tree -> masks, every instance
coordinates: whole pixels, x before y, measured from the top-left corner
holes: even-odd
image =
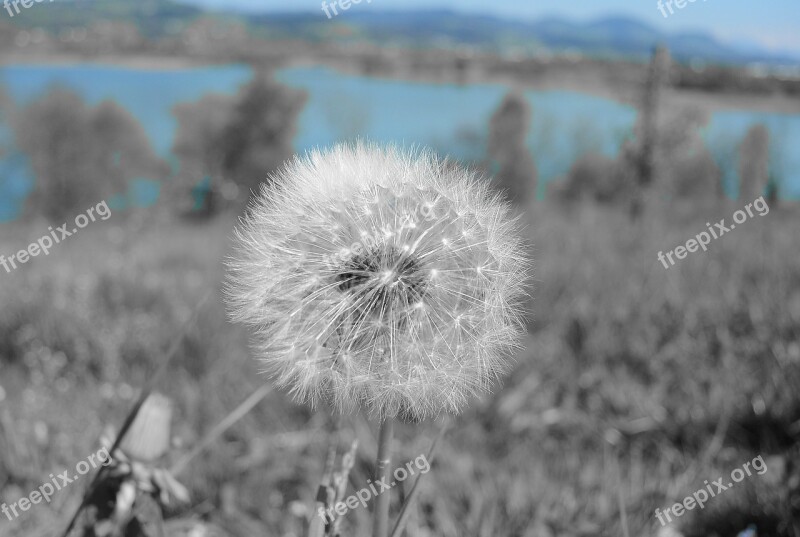
[[[266,75],[259,75],[240,91],[233,109],[233,114],[224,131],[220,142],[223,154],[222,168],[225,175],[246,190],[255,190],[266,179],[268,174],[275,170],[294,153],[292,144],[297,128],[297,119],[307,99],[307,95],[303,92],[285,87]]]
[[[495,185],[507,193],[510,200],[522,204],[534,198],[536,190],[537,172],[535,164],[526,143],[531,121],[531,107],[520,92],[509,92],[491,118],[488,145],[490,168],[495,174]]]
[[[653,153],[653,161],[658,173],[658,182],[654,187],[668,198],[701,198],[710,199],[716,197],[721,191],[721,173],[706,145],[702,137],[702,129],[708,124],[710,117],[708,113],[698,108],[690,107],[676,110],[660,122],[657,128],[658,145]]]
[[[209,216],[216,211],[218,193],[223,191],[228,180],[224,177],[223,164],[225,159],[223,139],[233,114],[236,99],[232,96],[209,94],[192,103],[182,103],[173,108],[173,114],[177,117],[178,127],[172,151],[178,158],[180,163],[179,170],[173,178],[173,195],[179,207],[185,207],[187,202],[192,204],[181,212],[197,210]],[[187,193],[191,193],[194,199],[190,199]]]
[[[698,109],[686,108],[677,110],[654,125],[652,136],[660,142],[652,148],[648,164],[657,177],[648,188],[660,195],[663,199],[690,198],[712,198],[718,193],[721,173],[711,154],[706,147],[701,134],[703,128],[708,122],[709,116]],[[638,141],[634,139],[624,143],[617,160],[594,153],[590,153],[578,159],[570,170],[565,183],[553,187],[554,193],[567,200],[590,198],[598,202],[608,203],[627,198],[633,201],[632,208],[641,208],[641,191],[646,187],[641,183],[640,152]]]
[[[28,105],[16,118],[14,128],[17,147],[28,156],[30,167],[35,177],[35,187],[28,202],[45,216],[55,222],[63,221],[76,210],[83,210],[91,204],[96,203],[102,195],[98,192],[104,185],[96,184],[91,158],[86,157],[94,152],[89,125],[89,110],[78,95],[68,90],[57,87],[52,89],[42,98]]]
[[[662,87],[666,81],[671,63],[669,51],[662,46],[657,46],[654,50],[647,71],[635,132],[635,141],[628,146],[625,156],[628,162],[627,167],[635,179],[636,186],[631,197],[630,215],[634,219],[638,217],[643,210],[644,198],[644,191],[654,180],[657,174],[655,159],[655,153],[658,142],[657,136],[658,112]]]
[[[91,111],[90,128],[92,139],[96,141],[97,150],[94,156],[98,172],[109,178],[115,189],[124,190],[131,179],[142,177],[156,179],[164,177],[168,171],[166,164],[156,156],[142,126],[120,105],[112,101],[104,101]]]
[[[187,200],[190,192],[195,199],[193,206],[209,215],[213,213],[220,197],[229,198],[239,192],[248,193],[255,190],[274,171],[293,154],[292,142],[296,132],[297,118],[307,98],[305,93],[288,88],[261,74],[241,89],[237,96],[207,95],[196,102],[177,105],[173,111],[178,121],[178,130],[172,152],[180,158],[180,170],[174,184],[180,196]]]
[[[133,117],[114,102],[104,102],[94,108],[88,107],[78,95],[68,89],[54,87],[41,97],[17,113],[12,122],[17,149],[27,155],[30,167],[35,177],[34,189],[29,203],[45,216],[55,222],[62,222],[68,217],[114,195],[125,193],[130,180],[143,175],[159,180],[165,171],[165,165],[153,153],[143,129]]]

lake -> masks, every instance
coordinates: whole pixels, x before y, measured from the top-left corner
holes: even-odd
[[[508,89],[498,84],[458,85],[378,79],[340,73],[325,67],[297,67],[280,70],[276,76],[282,83],[308,91],[309,99],[300,117],[295,149],[301,151],[361,135],[380,142],[425,145],[468,162],[484,159],[488,121]],[[160,70],[82,64],[74,65],[12,65],[0,67],[0,82],[19,106],[41,95],[52,83],[72,88],[93,105],[110,97],[125,107],[140,121],[157,153],[168,159],[177,124],[171,110],[178,103],[196,100],[208,92],[232,94],[253,76],[249,66],[238,65]],[[577,156],[591,150],[614,156],[625,138],[629,136],[637,114],[633,108],[618,102],[572,91],[526,91],[534,112],[529,142],[539,173],[541,185],[564,174]],[[775,169],[786,178],[788,196],[800,198],[800,153],[787,150],[800,145],[800,116],[743,111],[715,112],[703,136],[723,169],[729,194],[736,195],[736,164],[731,165],[730,155],[751,125],[764,122],[772,134],[772,161]],[[14,219],[30,188],[30,176],[23,158],[0,160],[0,221]],[[8,127],[0,122],[0,141],[9,141]],[[144,193],[142,199],[153,198],[152,192]]]

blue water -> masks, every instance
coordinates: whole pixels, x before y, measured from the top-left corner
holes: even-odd
[[[4,85],[15,102],[23,105],[38,97],[54,83],[76,90],[89,104],[94,105],[106,99],[114,99],[124,106],[144,127],[155,150],[162,155],[168,154],[177,124],[171,110],[173,106],[181,102],[197,100],[206,93],[231,93],[251,78],[251,69],[242,65],[164,70],[147,70],[98,65],[75,65],[61,66],[39,65],[21,65],[0,67],[0,83]]]
[[[476,161],[485,158],[487,129],[492,114],[500,104],[509,88],[494,84],[463,86],[378,79],[343,75],[326,68],[288,68],[278,73],[278,79],[285,84],[306,90],[309,95],[308,103],[301,115],[296,148],[302,150],[317,146],[324,146],[360,135],[379,141],[426,145],[459,159]],[[535,156],[540,177],[545,182],[566,172],[576,156],[587,150],[595,150],[613,156],[635,121],[635,112],[632,108],[609,100],[569,91],[526,92],[533,109],[533,119],[528,144]]]
[[[308,91],[309,98],[299,120],[295,149],[301,151],[361,136],[384,142],[425,145],[462,160],[480,161],[485,156],[487,128],[492,112],[497,108],[508,88],[494,83],[465,86],[377,79],[338,73],[323,66],[281,69],[276,76],[285,84]],[[141,122],[156,152],[173,161],[170,151],[177,124],[171,110],[178,103],[196,100],[208,92],[232,94],[253,75],[250,68],[240,65],[163,70],[149,70],[97,65],[20,65],[0,67],[0,82],[19,106],[41,95],[53,83],[77,90],[90,105],[112,98],[128,109]],[[569,91],[530,91],[525,93],[533,108],[533,118],[528,142],[539,172],[541,185],[564,174],[577,156],[593,150],[613,157],[633,127],[636,113],[631,107],[606,99]],[[800,115],[765,114],[747,111],[715,112],[703,136],[723,169],[729,194],[736,195],[736,164],[730,159],[749,126],[762,122],[771,130],[772,164],[777,173],[785,177],[789,196],[800,197],[800,153],[788,149],[800,146]],[[0,221],[14,219],[32,184],[24,157],[17,156],[0,160]],[[142,204],[152,204],[158,195],[157,185],[144,181],[132,186],[130,195]],[[8,127],[0,122],[0,144],[9,139]]]
[[[232,93],[252,77],[250,68],[239,65],[183,69],[161,70],[133,69],[99,65],[13,65],[0,67],[0,82],[17,105],[24,105],[43,94],[50,86],[55,84],[75,90],[90,104],[94,105],[106,99],[114,99],[126,108],[143,126],[155,151],[168,158],[177,123],[170,110],[178,103],[196,100],[208,92]],[[23,159],[17,158],[15,162],[0,161],[0,221],[12,219],[18,215],[21,203],[30,190],[30,174]],[[144,192],[147,182],[132,185],[130,196],[146,205],[157,191],[157,185],[150,185],[150,192]],[[7,125],[0,125],[0,140],[8,137]]]

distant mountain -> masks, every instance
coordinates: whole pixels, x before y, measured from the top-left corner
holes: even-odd
[[[562,51],[569,50],[589,55],[640,58],[648,57],[656,44],[662,43],[668,46],[674,57],[681,61],[700,60],[716,63],[739,64],[758,62],[774,65],[800,65],[800,54],[775,53],[741,42],[737,45],[728,45],[705,33],[666,33],[635,19],[624,17],[609,17],[587,22],[579,22],[558,18],[541,19],[533,22],[503,19],[492,16],[457,13],[449,10],[376,11],[374,7],[367,9],[354,8],[329,20],[323,13],[276,13],[247,16],[251,23],[273,34],[280,33],[311,36],[315,38],[364,39],[384,44],[397,43],[423,47],[439,44],[467,45],[496,50]]]
[[[87,25],[100,20],[124,21],[135,25],[145,37],[159,37],[175,34],[201,16],[219,16],[244,22],[254,34],[267,38],[288,38],[315,41],[363,41],[379,45],[397,45],[424,48],[438,46],[469,46],[488,51],[529,53],[570,51],[592,56],[619,58],[647,58],[656,43],[666,44],[675,58],[681,61],[697,60],[738,65],[757,62],[772,65],[800,65],[800,53],[777,53],[743,41],[728,45],[705,33],[665,33],[636,19],[625,17],[610,17],[582,23],[560,18],[547,18],[534,21],[514,20],[485,15],[467,14],[442,9],[426,10],[382,11],[375,6],[351,5],[349,10],[329,19],[323,11],[255,14],[251,13],[209,12],[197,7],[171,0],[113,0],[91,1],[72,0],[49,3],[26,11],[25,16],[9,18],[8,23],[23,26],[39,26],[56,32],[65,27]]]
[[[185,4],[166,0],[61,0],[51,3],[36,4],[35,8],[25,10],[23,15],[17,15],[12,18],[4,17],[4,22],[21,27],[40,27],[54,34],[68,28],[87,26],[100,21],[126,22],[135,25],[142,35],[148,37],[162,37],[171,33],[173,29],[202,15],[204,10]]]

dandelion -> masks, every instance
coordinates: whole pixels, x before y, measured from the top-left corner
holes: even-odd
[[[378,465],[379,475],[388,475],[393,418],[419,420],[446,412],[458,414],[472,397],[487,391],[505,367],[522,331],[522,301],[528,266],[517,225],[508,208],[477,174],[439,160],[426,151],[408,152],[361,143],[313,152],[290,163],[265,186],[236,231],[236,252],[230,260],[226,293],[232,319],[254,327],[256,353],[279,386],[287,388],[297,400],[315,405],[325,401],[341,412],[363,407],[381,419]],[[388,499],[378,496],[375,536],[386,535]]]
[[[520,306],[527,266],[517,228],[505,205],[472,173],[449,165],[424,152],[408,154],[361,144],[354,146],[340,145],[328,152],[312,152],[307,159],[297,159],[274,178],[270,189],[265,187],[236,232],[237,252],[229,263],[228,300],[233,319],[254,326],[257,351],[267,370],[300,401],[316,404],[326,399],[343,412],[361,405],[381,417],[427,418],[445,411],[458,414],[472,397],[486,390],[503,367],[522,330]]]

